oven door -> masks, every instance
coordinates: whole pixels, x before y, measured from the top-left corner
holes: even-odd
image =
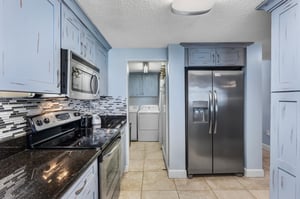
[[[120,138],[118,138],[113,144],[103,151],[102,160],[100,163],[100,191],[101,199],[109,199],[118,198],[118,197],[120,190],[120,161],[121,157]]]

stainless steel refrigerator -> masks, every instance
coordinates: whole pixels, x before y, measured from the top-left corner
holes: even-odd
[[[235,173],[242,174],[244,171],[244,100],[244,76],[242,70],[197,70],[186,67],[186,114],[187,116],[186,125],[187,172],[190,177],[195,174],[212,174]]]

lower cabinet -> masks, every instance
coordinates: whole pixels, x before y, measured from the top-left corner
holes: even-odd
[[[73,198],[80,199],[98,199],[98,163],[97,158],[90,166],[82,175],[73,185],[63,196],[61,199],[75,199]]]
[[[278,199],[295,199],[300,197],[300,188],[299,190],[300,182],[300,92],[284,92],[280,93],[271,93],[272,98],[271,131],[271,144],[272,148],[271,153],[271,198]]]

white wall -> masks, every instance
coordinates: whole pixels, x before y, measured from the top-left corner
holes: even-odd
[[[128,49],[114,48],[109,51],[108,62],[108,95],[113,96],[122,96],[127,97],[127,75],[128,77],[127,65],[129,61],[167,61],[167,49],[165,48],[138,49]]]
[[[168,94],[169,116],[168,120],[169,126],[169,177],[179,178],[182,177],[186,177],[185,152],[185,84],[184,73],[185,75],[184,66],[184,48],[179,45],[169,45],[168,48]]]
[[[262,75],[262,48],[260,44],[253,44],[247,48],[247,63],[245,75],[245,126],[244,130],[245,136],[245,175],[249,177],[257,177],[265,175],[262,168]]]

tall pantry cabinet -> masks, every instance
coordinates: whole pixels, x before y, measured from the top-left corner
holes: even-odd
[[[300,199],[300,108],[300,25],[300,0],[294,0],[274,1],[267,1],[267,2],[259,8],[272,12],[272,52],[271,97],[271,147],[270,188],[270,199]]]

